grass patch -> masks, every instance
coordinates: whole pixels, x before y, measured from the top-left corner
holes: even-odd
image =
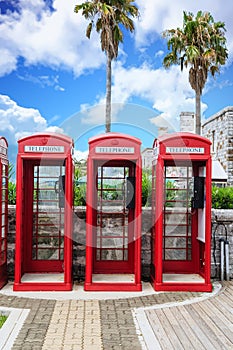
[[[7,319],[7,316],[5,315],[1,315],[0,313],[0,327],[1,329],[3,325]]]

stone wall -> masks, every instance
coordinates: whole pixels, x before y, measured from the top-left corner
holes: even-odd
[[[230,277],[233,278],[233,210],[212,210],[212,256],[211,270],[213,278],[219,278],[219,263],[220,259],[219,248],[219,238],[225,238],[227,231],[227,238],[230,244]],[[74,229],[73,230],[73,276],[74,280],[83,280],[85,275],[85,243],[86,239],[85,220],[85,207],[79,207],[75,209],[73,220]],[[143,208],[142,227],[142,280],[149,280],[150,271],[151,255],[151,208]],[[9,222],[8,245],[8,273],[11,280],[14,278],[14,264],[15,242],[15,206],[9,206]]]
[[[212,143],[212,156],[214,160],[218,160],[220,162],[228,176],[228,185],[233,187],[233,107],[227,107],[222,110],[205,121],[202,126],[202,136],[209,138]]]
[[[216,209],[212,209],[212,245],[211,266],[212,278],[219,278],[220,274],[220,246],[219,239],[226,239],[229,243],[230,257],[229,255],[230,261],[230,278],[233,279],[233,210]]]

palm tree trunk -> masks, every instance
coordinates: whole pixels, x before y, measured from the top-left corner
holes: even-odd
[[[196,134],[201,135],[201,105],[200,100],[201,96],[200,92],[197,92],[196,90],[196,125],[195,129]]]
[[[106,133],[111,131],[111,66],[112,60],[110,55],[108,52],[107,56],[106,75],[106,112],[105,119],[106,117],[105,124]]]

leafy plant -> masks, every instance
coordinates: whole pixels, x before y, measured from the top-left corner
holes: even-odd
[[[176,192],[178,192],[174,189],[176,188],[174,182],[169,180],[167,181],[166,182],[166,207],[172,207],[174,206],[173,202],[170,202],[174,200],[175,200],[176,196]]]
[[[150,171],[143,171],[142,176],[142,206],[150,206],[151,204],[151,198],[152,188],[151,179],[151,175]]]
[[[86,204],[86,184],[76,184],[74,187],[74,206],[85,206]]]
[[[12,182],[9,181],[8,184],[8,204],[12,205],[16,204],[16,184]]]
[[[7,319],[7,316],[5,315],[1,315],[0,313],[0,327],[1,329],[3,325]]]
[[[80,182],[80,178],[84,175],[83,172],[82,167],[82,163],[75,161],[74,183],[74,206],[85,206],[86,204],[86,183]]]
[[[112,60],[117,58],[119,44],[123,42],[123,32],[128,30],[132,33],[135,29],[133,19],[139,16],[138,9],[134,3],[134,1],[128,0],[114,1],[92,0],[90,1],[85,1],[81,4],[76,5],[74,10],[77,14],[80,10],[85,19],[90,20],[86,30],[86,35],[89,40],[94,27],[99,35],[100,33],[101,48],[106,54],[107,61],[106,66],[106,112],[105,116],[106,120],[106,132],[110,132],[111,126],[111,87],[112,65]]]
[[[221,188],[217,187],[213,187],[212,190],[212,208],[219,209],[233,209],[233,187],[227,187]]]
[[[167,43],[169,52],[164,58],[163,65],[167,68],[174,64],[176,65],[180,65],[182,72],[184,67],[189,68],[189,80],[191,87],[195,92],[196,96],[196,133],[201,134],[201,96],[208,77],[208,72],[214,77],[216,73],[219,73],[221,66],[225,64],[228,57],[228,51],[226,47],[225,26],[225,22],[214,22],[213,16],[208,12],[198,11],[196,16],[190,12],[188,13],[184,11],[183,14],[183,28],[170,29],[163,31],[163,37],[167,39]]]
[[[8,171],[8,179],[11,180],[15,175],[15,167],[13,163],[9,162]]]

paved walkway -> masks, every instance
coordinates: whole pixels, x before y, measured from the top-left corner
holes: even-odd
[[[141,321],[141,330],[146,329],[150,331],[144,331],[144,339],[148,349],[155,350],[159,349],[180,350],[186,349],[199,350],[205,349],[222,350],[233,349],[233,283],[228,283],[220,292],[209,297],[205,295],[200,298],[196,298],[190,301],[183,301],[179,303],[171,303],[144,308],[136,310],[136,317],[139,313],[138,319],[144,315],[143,324]]]
[[[98,293],[93,294],[96,300],[65,300],[37,299],[18,297],[16,292],[12,295],[0,294],[0,306],[26,309],[30,311],[12,347],[13,350],[92,350],[132,350],[147,349],[151,350],[162,349],[233,349],[233,282],[228,282],[220,293],[206,300],[199,299],[203,294],[189,292],[155,293],[147,295],[117,299],[98,300]]]

